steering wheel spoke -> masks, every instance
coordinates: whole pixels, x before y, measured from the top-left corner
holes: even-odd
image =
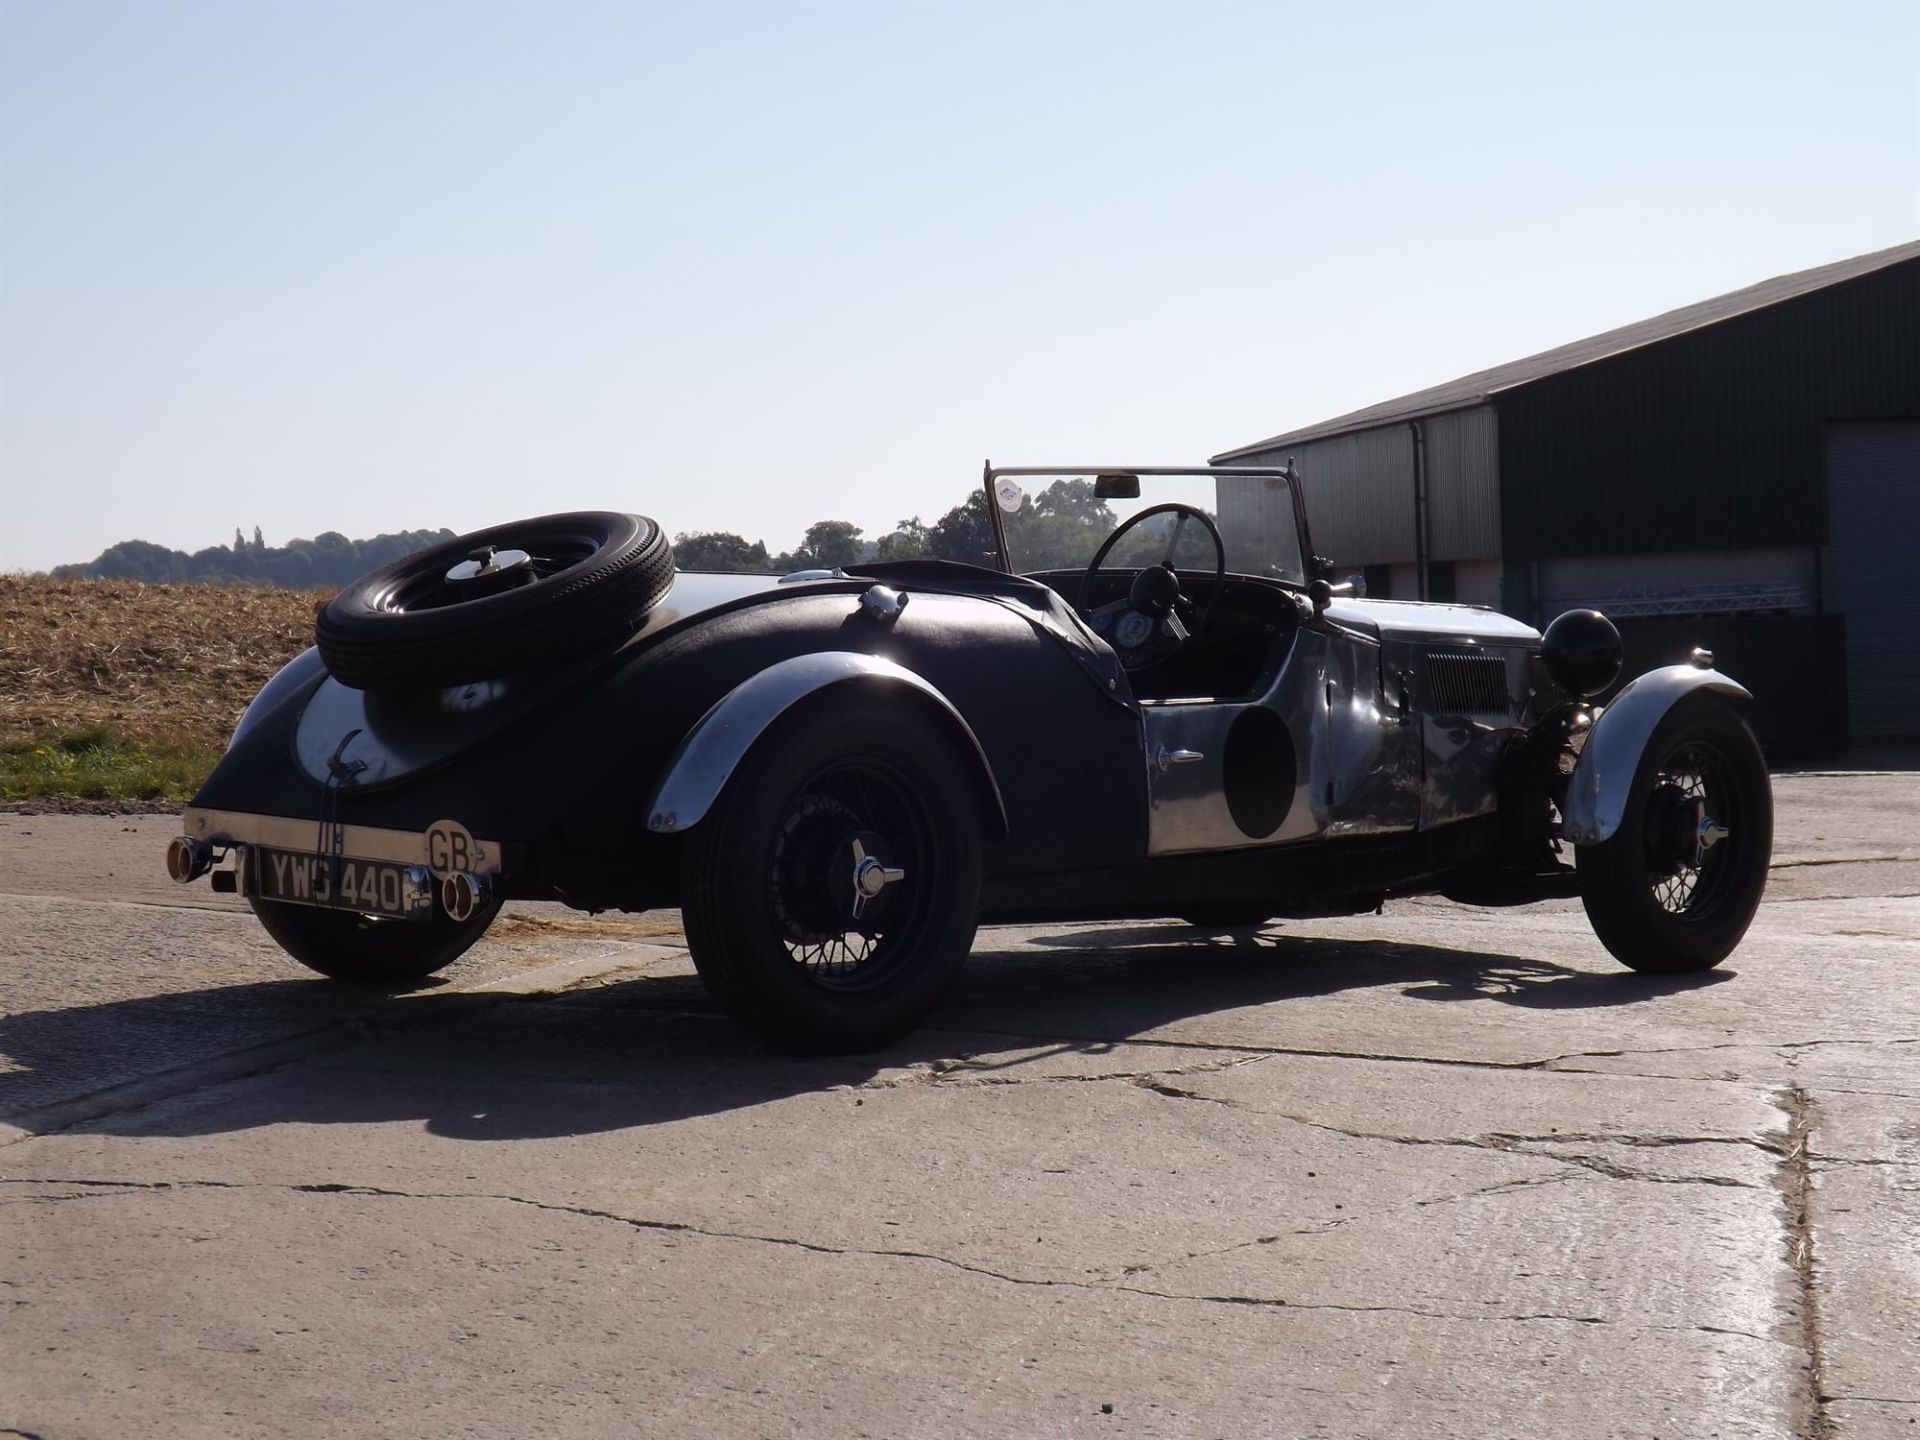
[[[1139,643],[1119,646],[1121,663],[1127,670],[1140,670],[1168,659],[1208,625],[1224,587],[1226,564],[1225,547],[1214,520],[1202,510],[1184,503],[1172,502],[1146,508],[1120,523],[1099,546],[1082,577],[1076,607],[1097,632],[1104,633],[1122,612],[1133,611],[1152,623]],[[1163,558],[1136,571],[1124,596],[1090,611],[1083,606],[1090,582],[1122,538],[1143,521],[1165,513],[1176,516]],[[1184,593],[1182,574],[1173,561],[1189,519],[1203,526],[1216,551],[1211,590],[1197,614],[1193,599]]]
[[[1162,565],[1177,576],[1178,573],[1173,563],[1180,539],[1189,518],[1187,512],[1183,511],[1176,516],[1172,534],[1162,561]]]

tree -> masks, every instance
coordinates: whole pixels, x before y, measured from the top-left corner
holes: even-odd
[[[1109,506],[1095,495],[1095,487],[1091,481],[1062,478],[1054,481],[1020,509],[1002,517],[1014,566],[1023,572],[1083,568],[1117,523]]]
[[[793,555],[800,568],[835,568],[858,563],[862,553],[861,528],[847,521],[835,520],[821,520],[808,527],[800,547]]]
[[[252,544],[236,529],[234,546],[210,546],[190,554],[141,541],[125,541],[110,547],[90,564],[57,567],[56,576],[72,578],[134,578],[156,580],[228,581],[247,580],[290,586],[341,585],[374,568],[454,536],[445,528],[384,534],[358,542],[336,532],[326,532],[313,540],[293,539],[284,547],[268,547],[257,534]]]
[[[1097,530],[1102,537],[1113,529],[1118,521],[1106,501],[1096,496],[1094,482],[1063,478],[1054,481],[1034,499],[1032,510],[1037,515],[1076,522],[1089,530]]]
[[[91,566],[81,567],[92,574],[104,578],[120,578],[150,581],[168,581],[188,578],[186,573],[187,557],[180,552],[143,540],[131,540],[117,543],[105,550]]]
[[[898,521],[894,531],[877,541],[875,558],[884,561],[922,558],[931,554],[931,538],[929,529],[918,516]]]
[[[306,588],[322,583],[314,574],[313,552],[307,548],[289,546],[267,551],[264,558],[266,563],[260,573],[261,577],[276,585],[289,588]]]
[[[774,567],[763,541],[755,541],[750,544],[740,535],[730,532],[690,532],[677,535],[673,541],[675,563],[677,569],[746,573],[771,571]]]
[[[928,530],[929,550],[934,557],[977,565],[993,565],[998,552],[984,488],[973,492],[968,499],[945,514]]]

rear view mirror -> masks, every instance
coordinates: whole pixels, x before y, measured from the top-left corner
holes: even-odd
[[[1107,500],[1116,499],[1138,499],[1141,493],[1139,476],[1126,473],[1098,474],[1095,479],[1094,494],[1097,499]]]

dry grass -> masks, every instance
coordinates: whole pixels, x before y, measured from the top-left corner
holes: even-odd
[[[314,609],[327,592],[203,584],[168,585],[116,580],[53,580],[35,576],[0,575],[0,745],[103,732],[126,740],[194,750],[218,750],[252,696],[287,660],[312,643]]]

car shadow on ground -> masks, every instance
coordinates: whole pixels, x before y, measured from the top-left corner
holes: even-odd
[[[1293,937],[1276,921],[1271,926],[1212,929],[1156,924],[1034,936],[1037,945],[1092,954],[1141,973],[1143,985],[1165,976],[1184,986],[1196,971],[1212,973],[1220,984],[1232,985],[1242,973],[1258,992],[1247,1004],[1354,989],[1398,986],[1403,997],[1434,1001],[1490,1000],[1526,1008],[1569,1009],[1624,1006],[1733,979],[1735,972],[1721,969],[1693,975],[1645,975],[1621,968],[1595,972],[1544,961],[1466,950],[1368,939],[1348,941]],[[983,959],[977,946],[973,964]]]
[[[419,1123],[432,1135],[473,1140],[556,1138],[640,1127],[765,1105],[799,1094],[858,1089],[885,1072],[918,1065],[932,1074],[965,1070],[970,1055],[990,1056],[996,1073],[1066,1053],[1097,1054],[1184,1020],[1350,990],[1393,988],[1410,998],[1548,1007],[1640,1004],[1733,978],[1728,971],[1672,978],[1590,973],[1543,961],[1443,947],[1150,927],[1034,936],[1020,949],[996,949],[994,932],[984,932],[957,991],[919,1031],[880,1053],[852,1057],[794,1058],[768,1053],[715,1011],[696,978],[684,975],[623,980],[556,996],[519,997],[425,990],[342,1006],[340,989],[304,979],[253,983],[0,1018],[0,1115],[20,1110],[26,1077],[108,1047],[131,1029],[218,1023],[239,1014],[281,1036],[313,1030],[316,1021],[337,1015],[340,1045],[322,1054],[147,1106],[111,1111],[79,1128],[116,1134],[196,1136],[289,1124]]]

